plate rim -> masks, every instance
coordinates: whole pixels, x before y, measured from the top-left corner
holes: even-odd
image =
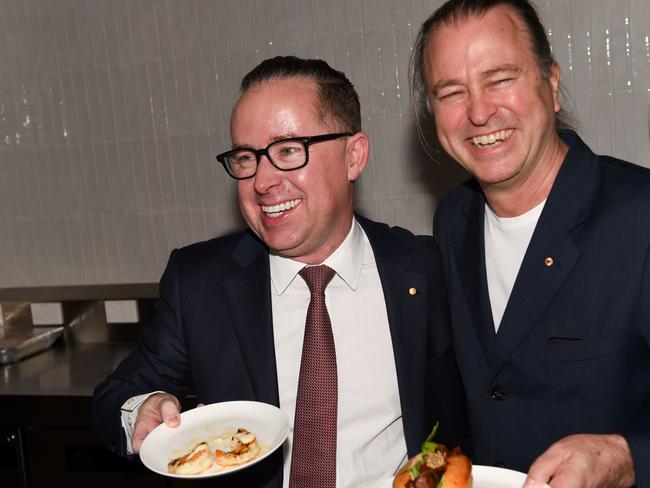
[[[145,438],[138,455],[144,466],[151,471],[164,476],[182,479],[200,479],[221,476],[237,472],[252,466],[270,455],[283,445],[287,438],[290,428],[288,414],[275,405],[255,400],[232,400],[230,401],[218,402],[207,404],[190,409],[180,413],[182,426],[184,417],[186,421],[201,414],[205,415],[206,410],[218,410],[231,407],[241,406],[245,405],[249,407],[266,409],[280,415],[283,421],[282,428],[278,431],[279,435],[279,440],[269,446],[268,450],[249,462],[221,471],[202,473],[195,475],[181,475],[158,469],[156,466],[152,466],[152,456],[146,453],[147,450],[151,450],[147,446],[156,440],[156,436],[161,434],[152,435],[156,431],[160,432],[175,429],[167,426],[163,423],[154,428]],[[192,425],[187,429],[193,429],[199,427],[199,425]],[[143,451],[145,452],[143,459]]]
[[[490,472],[494,472],[497,474],[506,475],[517,478],[510,481],[516,481],[518,485],[511,485],[515,488],[521,488],[524,484],[527,477],[527,473],[512,469],[508,468],[488,465],[484,465],[472,464],[472,476],[473,474],[474,467],[479,468],[479,472],[483,471],[485,473]],[[551,488],[548,484],[544,484],[544,488]],[[498,480],[497,483],[502,483],[502,480]],[[519,480],[522,483],[519,486]]]
[[[509,476],[523,477],[521,480],[521,485],[508,485],[504,488],[521,488],[526,478],[526,473],[507,468],[502,468],[488,465],[472,464],[472,477],[475,477],[475,469],[477,470],[476,475],[484,475],[491,472],[496,475],[500,473]],[[392,486],[393,477],[391,477],[382,484],[382,488],[391,488]],[[480,484],[486,481],[486,480],[477,479]],[[547,484],[545,488],[550,488]]]

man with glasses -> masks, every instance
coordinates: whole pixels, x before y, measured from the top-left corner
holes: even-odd
[[[241,211],[251,229],[173,251],[161,283],[156,318],[134,351],[96,391],[93,408],[98,432],[121,453],[138,451],[146,434],[162,422],[174,427],[179,424],[179,398],[193,393],[203,404],[231,400],[255,400],[278,405],[296,424],[282,450],[252,467],[227,477],[217,486],[374,487],[391,477],[409,453],[413,456],[437,419],[441,424],[438,439],[454,446],[464,440],[464,400],[451,343],[445,285],[442,279],[439,254],[431,238],[414,236],[406,230],[374,222],[353,213],[354,184],[366,165],[370,145],[362,130],[358,96],[348,78],[322,61],[278,56],[261,63],[245,77],[231,119],[232,149],[216,157],[235,180]],[[315,268],[333,270],[324,299],[335,356],[333,370],[319,367],[302,377],[309,359],[307,332],[311,317],[310,290],[302,272]],[[306,453],[297,448],[307,431],[297,420],[306,416],[300,404],[311,384],[331,386],[333,378],[338,383],[315,407],[314,431],[319,433],[333,404],[334,435],[313,434],[309,451],[323,453],[304,470]]]

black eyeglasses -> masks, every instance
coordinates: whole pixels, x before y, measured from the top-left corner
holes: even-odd
[[[283,171],[291,171],[304,167],[309,161],[309,145],[316,143],[332,140],[353,135],[352,133],[333,133],[313,136],[289,138],[275,141],[262,149],[237,149],[225,152],[216,156],[217,160],[222,164],[229,175],[238,180],[250,178],[255,175],[262,156],[266,156],[273,166]]]

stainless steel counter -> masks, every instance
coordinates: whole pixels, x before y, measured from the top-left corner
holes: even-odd
[[[4,345],[7,357],[12,346],[32,356],[5,358],[18,361],[0,366],[0,401],[8,402],[7,396],[22,397],[40,396],[59,397],[90,397],[96,385],[108,376],[134,346],[144,329],[151,324],[158,286],[154,283],[0,289],[0,302],[3,306],[4,325],[0,350]],[[57,328],[34,327],[29,305],[41,302],[61,302],[63,325]],[[138,321],[134,323],[107,323],[104,304],[106,300],[126,300],[137,300]],[[47,347],[55,340],[51,348],[40,352],[35,348],[28,349],[30,338],[50,329],[63,332],[57,340],[53,335]]]
[[[51,349],[0,367],[0,433],[4,435],[3,458],[0,467],[0,485],[12,488],[35,488],[55,486],[78,487],[92,486],[96,487],[135,486],[142,488],[163,488],[176,485],[149,471],[141,465],[116,456],[93,431],[92,408],[92,395],[95,385],[104,379],[133,347],[133,343],[69,343],[60,338]]]
[[[65,331],[63,326],[56,327],[0,327],[0,365],[14,363],[23,358],[50,348],[57,338]]]
[[[95,385],[103,380],[129,352],[133,348],[133,344],[88,343],[70,344],[60,339],[52,348],[12,364],[0,366],[0,395],[53,396],[92,396]]]
[[[0,466],[0,485],[14,487],[84,486],[111,487],[117,485],[161,488],[169,485],[165,479],[153,474],[140,465],[117,457],[93,431],[92,396],[95,386],[106,378],[132,349],[146,327],[151,324],[157,286],[144,284],[79,287],[61,287],[0,290],[3,323],[0,346],[1,359],[11,362],[0,366],[0,433],[6,441]],[[60,327],[35,327],[30,303],[60,302],[63,320]],[[137,300],[137,320],[126,323],[106,320],[105,300]],[[37,345],[52,347],[42,351],[29,341],[41,336],[45,331],[49,340]]]

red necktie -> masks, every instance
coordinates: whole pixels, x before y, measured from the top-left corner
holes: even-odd
[[[335,349],[330,319],[325,302],[325,289],[335,274],[334,270],[324,265],[303,268],[299,273],[310,289],[311,298],[307,314],[296,404],[290,478],[289,488],[336,488],[337,392],[337,374]]]

